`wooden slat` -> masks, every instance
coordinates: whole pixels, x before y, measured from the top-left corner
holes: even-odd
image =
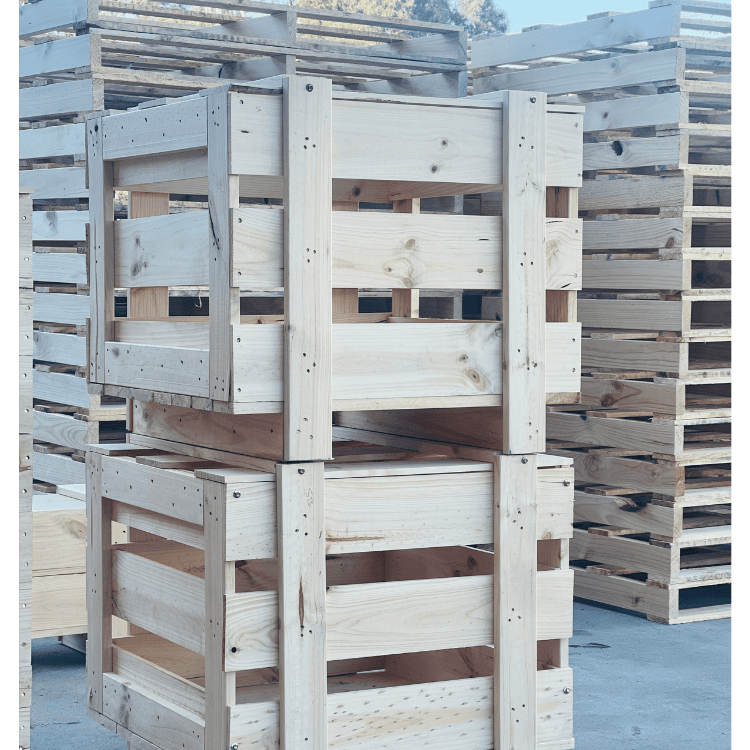
[[[331,337],[332,305],[331,282],[331,174],[332,124],[331,83],[327,80],[302,77],[284,78],[284,185],[286,210],[284,216],[284,277],[286,322],[284,328],[284,459],[290,461],[327,459],[331,457]]]
[[[19,9],[19,36],[22,38],[46,31],[69,27],[78,22],[87,21],[88,0],[48,0],[45,2],[22,5]]]
[[[87,388],[86,379],[62,373],[34,371],[33,376],[33,390],[34,398],[66,405],[89,409],[91,401]]]
[[[544,94],[531,95],[520,92],[507,92],[503,97],[503,171],[505,188],[503,192],[503,313],[502,374],[504,399],[503,412],[503,453],[522,453],[543,452],[545,448],[545,251],[544,221],[546,201],[545,166],[546,98]]]
[[[83,68],[99,61],[92,58],[92,51],[95,55],[98,50],[91,48],[97,46],[98,38],[88,35],[82,35],[19,48],[19,78],[42,76],[52,73],[67,71],[74,71],[78,68]]]
[[[34,188],[34,200],[77,198],[88,198],[88,190],[85,184],[85,167],[64,167],[55,169],[40,169],[24,170],[18,173],[20,184]]]
[[[103,109],[104,101],[104,82],[100,79],[89,78],[43,86],[24,88],[19,91],[19,115],[20,119],[41,118],[92,112]]]
[[[34,253],[33,258],[33,277],[35,281],[77,284],[88,284],[86,255],[82,253],[72,253],[64,252],[58,253],[50,252],[48,253]]]
[[[33,297],[34,317],[36,321],[47,323],[56,323],[70,325],[86,325],[86,321],[90,314],[90,298],[84,295],[56,293],[34,293]]]
[[[316,462],[303,464],[281,464],[277,465],[279,627],[280,749],[285,750],[306,746],[304,742],[311,742],[310,748],[327,746],[326,707],[326,631],[327,609],[324,525],[324,463]]]
[[[34,242],[55,241],[73,242],[86,240],[86,225],[90,220],[90,215],[88,211],[37,211],[32,214],[33,222],[33,238]]]
[[[86,149],[85,124],[81,123],[49,127],[19,131],[19,159],[26,159],[45,158],[58,156],[83,155]],[[26,4],[30,7],[38,7],[38,5]]]
[[[537,603],[536,480],[536,456],[499,456],[495,458],[494,571],[494,599],[496,606],[494,621],[495,670],[494,675],[494,747],[500,750],[534,750],[536,746],[536,685]]]

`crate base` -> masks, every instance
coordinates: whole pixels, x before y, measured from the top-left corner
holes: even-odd
[[[472,750],[492,745],[493,701],[493,649],[486,647],[473,648],[329,663],[328,694],[328,747],[345,748],[367,747],[388,724],[388,742]],[[131,743],[130,748],[203,750],[205,697],[202,658],[150,634],[115,640],[113,668],[117,671],[104,675],[103,715],[89,710],[90,716]],[[231,708],[229,718],[231,743],[241,748],[278,748],[279,714],[277,670],[251,670],[238,676],[237,705]],[[545,750],[573,750],[572,733],[572,689],[572,669],[550,668],[537,671],[537,748]],[[465,679],[447,679],[452,674],[470,674]],[[366,671],[356,672],[358,662]]]
[[[710,604],[705,606],[684,606],[696,603],[698,597],[705,593],[709,597],[716,594],[729,596],[731,589],[731,579],[692,582],[661,587],[648,582],[617,575],[602,575],[585,569],[572,566],[575,574],[574,595],[577,599],[604,604],[643,614],[651,621],[669,625],[691,623],[731,617],[731,603]]]

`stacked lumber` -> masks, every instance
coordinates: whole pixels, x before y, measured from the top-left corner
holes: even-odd
[[[87,445],[124,440],[126,402],[121,397],[92,395],[86,389],[86,336],[90,305],[87,247],[88,205],[84,119],[91,111],[117,111],[191,93],[235,79],[251,80],[310,70],[332,79],[338,88],[400,94],[460,96],[466,89],[466,34],[458,27],[240,0],[191,3],[189,8],[131,0],[36,0],[19,6],[19,52],[20,184],[33,187],[34,299],[34,489],[37,494],[34,517],[46,533],[58,529],[53,541],[69,552],[50,567],[43,559],[35,569],[40,578],[36,590],[34,637],[85,632],[84,455]],[[249,315],[274,315],[281,309],[280,291],[242,288],[242,310]],[[173,289],[166,304],[188,316],[203,305],[200,287]],[[151,208],[149,199],[117,195],[116,216],[135,218]],[[206,196],[179,195],[160,197],[163,212],[191,210]],[[423,310],[443,318],[461,296],[424,298]],[[123,288],[114,299],[118,315],[142,303]],[[384,312],[382,292],[371,290]]]
[[[567,568],[573,505],[573,459],[545,455],[545,402],[579,396],[580,324],[546,315],[546,291],[568,296],[581,266],[579,219],[547,217],[546,190],[573,197],[580,182],[582,115],[578,107],[547,106],[546,96],[510,92],[499,102],[394,97],[335,91],[324,77],[289,76],[279,81],[212,89],[171,102],[118,114],[94,113],[87,120],[92,306],[89,333],[89,385],[95,393],[129,398],[127,443],[92,446],[87,455],[88,561],[88,708],[91,716],[136,747],[195,750],[263,746],[285,750],[414,745],[429,747],[572,748],[572,676],[566,653],[572,626],[573,573]],[[455,293],[463,288],[503,292],[504,321],[420,318],[420,295],[427,290]],[[504,217],[421,212],[421,200],[503,189]],[[276,314],[250,315],[241,306],[241,287],[284,291]],[[206,287],[201,314],[170,315],[170,289]],[[390,288],[390,312],[361,311],[361,291]],[[140,194],[139,217],[115,219],[115,190]],[[207,195],[207,205],[168,215],[163,195]],[[114,315],[114,296],[121,287],[136,301],[125,318]],[[128,528],[129,542],[113,546],[113,521]],[[128,624],[130,636],[112,637],[114,615]],[[544,249],[549,232],[558,237],[554,253]]]
[[[32,543],[32,410],[32,261],[31,230],[32,206],[31,195],[33,188],[20,187],[19,192],[19,746],[21,750],[28,750],[30,746],[30,717],[32,672],[31,665]]]
[[[578,311],[583,327],[581,405],[551,407],[547,424],[550,451],[574,458],[576,469],[576,530],[570,553],[576,561],[576,595],[641,612],[658,622],[679,623],[730,616],[731,566],[731,249],[731,87],[730,4],[710,1],[672,2],[657,0],[638,12],[597,14],[580,23],[474,42],[474,82],[474,92],[513,87],[545,90],[553,101],[585,104],[584,180],[579,196],[578,214],[583,218],[583,291],[579,294]]]

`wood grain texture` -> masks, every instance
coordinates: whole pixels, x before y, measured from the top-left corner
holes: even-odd
[[[284,213],[284,278],[285,300],[284,361],[284,456],[287,461],[327,459],[331,457],[331,348],[332,294],[331,290],[332,122],[331,83],[327,80],[302,77],[284,78],[284,195],[286,209]]]

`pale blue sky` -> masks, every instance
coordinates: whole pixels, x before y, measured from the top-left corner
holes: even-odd
[[[524,27],[540,23],[565,24],[584,20],[586,15],[611,10],[626,12],[647,9],[649,0],[496,0],[497,6],[507,11],[510,22],[510,33],[517,32]]]

